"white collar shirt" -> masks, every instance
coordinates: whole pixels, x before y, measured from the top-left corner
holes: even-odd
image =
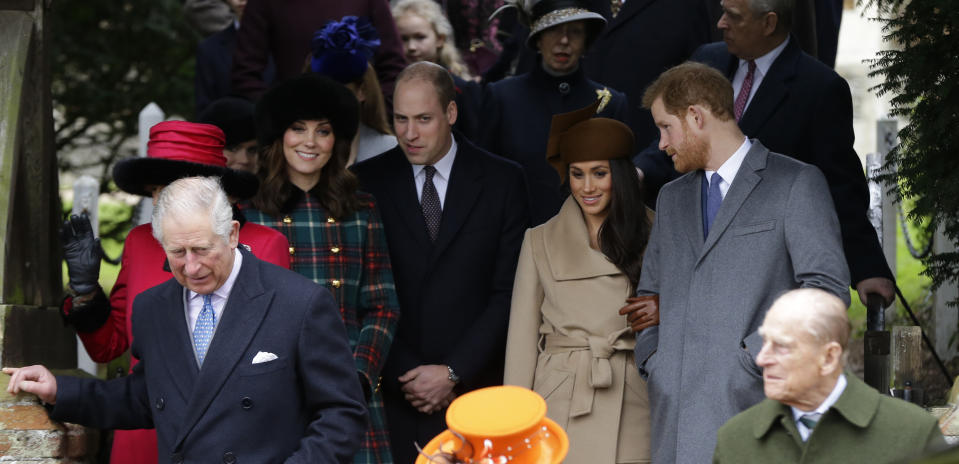
[[[441,208],[445,208],[445,195],[448,187],[453,164],[457,151],[457,144],[455,138],[451,137],[451,146],[448,152],[438,161],[432,166],[437,170],[433,177],[433,183],[437,191]],[[426,178],[425,169],[425,165],[412,165],[414,180],[417,191],[417,199],[422,201],[422,193]]]
[[[793,417],[803,441],[806,441],[812,432],[809,428],[808,428],[799,420],[803,415],[811,413],[825,414],[838,400],[847,385],[845,374],[841,374],[838,379],[832,391],[820,405],[813,411],[803,411],[791,406]]]
[[[211,300],[215,315],[214,334],[217,326],[220,322],[229,296],[233,287],[242,264],[242,253],[237,249],[232,250],[234,254],[233,265],[230,274],[224,284],[213,292]],[[202,309],[203,305],[203,295],[196,293],[189,289],[185,289],[185,293],[188,330],[192,341],[192,336],[198,316]]]
[[[753,81],[749,96],[746,103],[746,109],[747,109],[772,65],[785,48],[790,40],[788,36],[785,41],[765,55],[755,59],[756,69],[754,73]],[[734,93],[734,102],[738,97],[748,71],[748,61],[739,58],[739,63],[732,82]]]
[[[752,146],[752,142],[747,137],[734,154],[721,165],[717,171],[705,171],[705,175],[708,182],[712,184],[712,173],[719,172],[721,179],[720,188],[723,199],[725,197],[742,164],[746,155]]]

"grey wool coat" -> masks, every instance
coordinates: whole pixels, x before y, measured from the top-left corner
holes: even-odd
[[[657,216],[645,255],[637,294],[660,294],[660,325],[638,333],[635,355],[640,371],[648,375],[648,391],[651,409],[652,458],[655,463],[705,463],[711,460],[719,427],[731,417],[764,399],[761,371],[753,361],[763,342],[757,331],[770,304],[785,291],[800,287],[821,288],[837,295],[849,304],[849,275],[844,256],[837,217],[824,176],[816,167],[770,151],[754,140],[721,205],[708,236],[703,238],[701,186],[703,171],[690,172],[663,187],[657,201]]]

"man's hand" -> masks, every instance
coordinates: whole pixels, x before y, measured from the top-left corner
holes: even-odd
[[[862,280],[856,285],[856,289],[863,304],[866,304],[868,294],[879,294],[883,299],[884,307],[888,307],[894,302],[895,296],[895,283],[889,279],[882,277],[874,277]]]
[[[452,391],[455,383],[449,380],[449,371],[445,365],[421,365],[400,376],[398,380],[404,384],[401,389],[405,394],[405,399],[410,402],[412,406],[422,413],[429,414],[441,410],[449,404],[455,396]]]
[[[639,332],[648,327],[659,325],[659,295],[644,295],[636,297],[630,297],[626,299],[626,305],[619,310],[619,315],[626,315],[628,323],[633,332]]]
[[[63,248],[64,258],[67,264],[70,287],[80,295],[92,294],[97,290],[102,248],[98,239],[94,236],[88,216],[84,213],[79,216],[73,215],[63,223],[60,229],[60,240]]]
[[[11,376],[7,390],[8,393],[15,395],[22,391],[34,394],[39,397],[42,402],[49,404],[55,404],[57,389],[56,380],[52,373],[40,364],[21,368],[3,368],[1,372]]]

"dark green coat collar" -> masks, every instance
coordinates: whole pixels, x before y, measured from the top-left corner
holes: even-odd
[[[831,411],[835,411],[851,424],[861,428],[867,428],[877,412],[880,398],[879,393],[849,372],[845,373],[847,381],[847,386],[837,401],[830,409],[826,416],[832,416]],[[795,436],[799,437],[790,407],[774,400],[766,399],[757,406],[758,411],[753,429],[755,439],[760,439],[770,431],[774,424],[779,423]]]

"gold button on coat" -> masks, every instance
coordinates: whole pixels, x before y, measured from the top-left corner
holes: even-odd
[[[334,223],[336,222],[334,218],[332,217],[328,217],[327,219],[327,223]]]
[[[295,254],[295,250],[294,247],[290,246],[288,250],[290,255],[294,255]]]
[[[292,220],[290,216],[284,216],[282,220],[283,223],[286,224],[291,224],[292,222]]]
[[[331,250],[331,252],[335,254],[340,252],[340,248],[338,247],[332,247]]]
[[[339,288],[341,285],[341,281],[339,280],[335,280],[335,279],[331,281],[331,285],[335,288]]]

